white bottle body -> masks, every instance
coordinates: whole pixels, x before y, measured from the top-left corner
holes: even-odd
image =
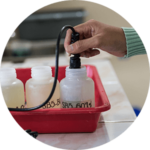
[[[65,108],[86,108],[95,107],[95,102],[94,87],[94,83],[92,79],[88,77],[87,78],[86,71],[86,67],[82,67],[81,69],[69,69],[69,67],[67,67],[66,70],[66,78],[62,79],[60,83],[60,90],[62,107]]]
[[[14,68],[8,68],[6,69],[4,70],[6,71],[2,71],[1,74],[1,86],[4,99],[6,103],[7,107],[12,108],[24,108],[25,103],[24,90],[24,86],[21,80],[17,79],[16,77],[16,73]],[[6,73],[5,76],[2,77],[2,74],[5,72]]]
[[[51,75],[44,77],[44,71],[42,76],[42,73],[41,76],[36,78],[33,77],[26,82],[26,94],[27,108],[34,107],[39,105],[46,101],[52,89],[54,81],[54,79]],[[59,81],[57,81],[57,85],[56,86],[55,91],[51,99],[46,105],[42,107],[43,109],[50,108],[59,108],[61,107],[60,100],[60,92]]]

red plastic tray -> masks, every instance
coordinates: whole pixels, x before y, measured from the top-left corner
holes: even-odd
[[[21,112],[17,112],[11,111],[11,113],[14,118],[17,122],[24,130],[29,129],[36,131],[39,133],[63,133],[84,132],[93,132],[96,130],[99,117],[101,113],[110,109],[110,104],[106,94],[99,76],[96,67],[90,65],[86,65],[87,69],[87,73],[88,77],[92,78],[95,84],[95,108],[67,108],[69,109],[63,108],[43,109],[33,110],[35,111]],[[17,78],[23,81],[24,85],[29,78],[31,78],[31,68],[26,68],[24,69],[16,69],[17,74]],[[65,70],[66,66],[60,66],[59,69],[58,80],[61,81],[65,76]],[[52,67],[53,76],[55,67]]]

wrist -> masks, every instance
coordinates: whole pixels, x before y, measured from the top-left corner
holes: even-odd
[[[127,54],[126,39],[124,34],[124,30],[123,32],[122,28],[111,26],[108,28],[110,29],[108,33],[109,35],[108,34],[109,38],[109,43],[108,41],[109,47],[106,51],[118,57],[123,57]]]
[[[119,37],[120,41],[119,39],[120,43],[120,45],[119,43],[120,47],[120,57],[124,57],[127,53],[126,39],[125,36],[124,32],[122,28],[119,28],[120,32],[119,30],[120,34],[120,39]]]

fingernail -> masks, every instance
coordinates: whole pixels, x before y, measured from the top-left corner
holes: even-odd
[[[99,54],[99,52],[95,52],[94,55],[94,56]]]
[[[73,47],[71,43],[70,48],[70,50],[73,51]]]
[[[69,53],[73,51],[73,47],[72,44],[70,45],[66,48],[67,53],[68,51]]]

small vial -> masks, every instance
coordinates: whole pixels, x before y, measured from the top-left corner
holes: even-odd
[[[35,66],[37,67],[32,67],[31,72],[31,74],[32,78],[27,81],[26,84],[26,96],[27,106],[28,108],[37,106],[43,103],[48,97],[52,89],[54,81],[54,77],[53,79],[52,74],[51,67],[47,66]],[[59,81],[57,81],[57,85],[56,86],[55,91],[51,99],[46,105],[42,107],[43,109],[52,108],[59,108],[61,107],[60,100],[60,94]]]
[[[65,78],[61,80],[60,84],[60,88],[61,98],[62,108],[88,108],[95,107],[95,103],[94,86],[94,82],[91,78],[87,77],[87,73],[86,68],[85,66],[81,66],[80,68],[74,68],[67,67],[66,70],[66,76]]]
[[[0,78],[2,93],[7,106],[7,107],[12,108],[24,108],[25,103],[24,92],[24,86],[21,80],[17,79],[16,77],[16,75],[17,77],[15,68],[1,68],[0,71]]]

